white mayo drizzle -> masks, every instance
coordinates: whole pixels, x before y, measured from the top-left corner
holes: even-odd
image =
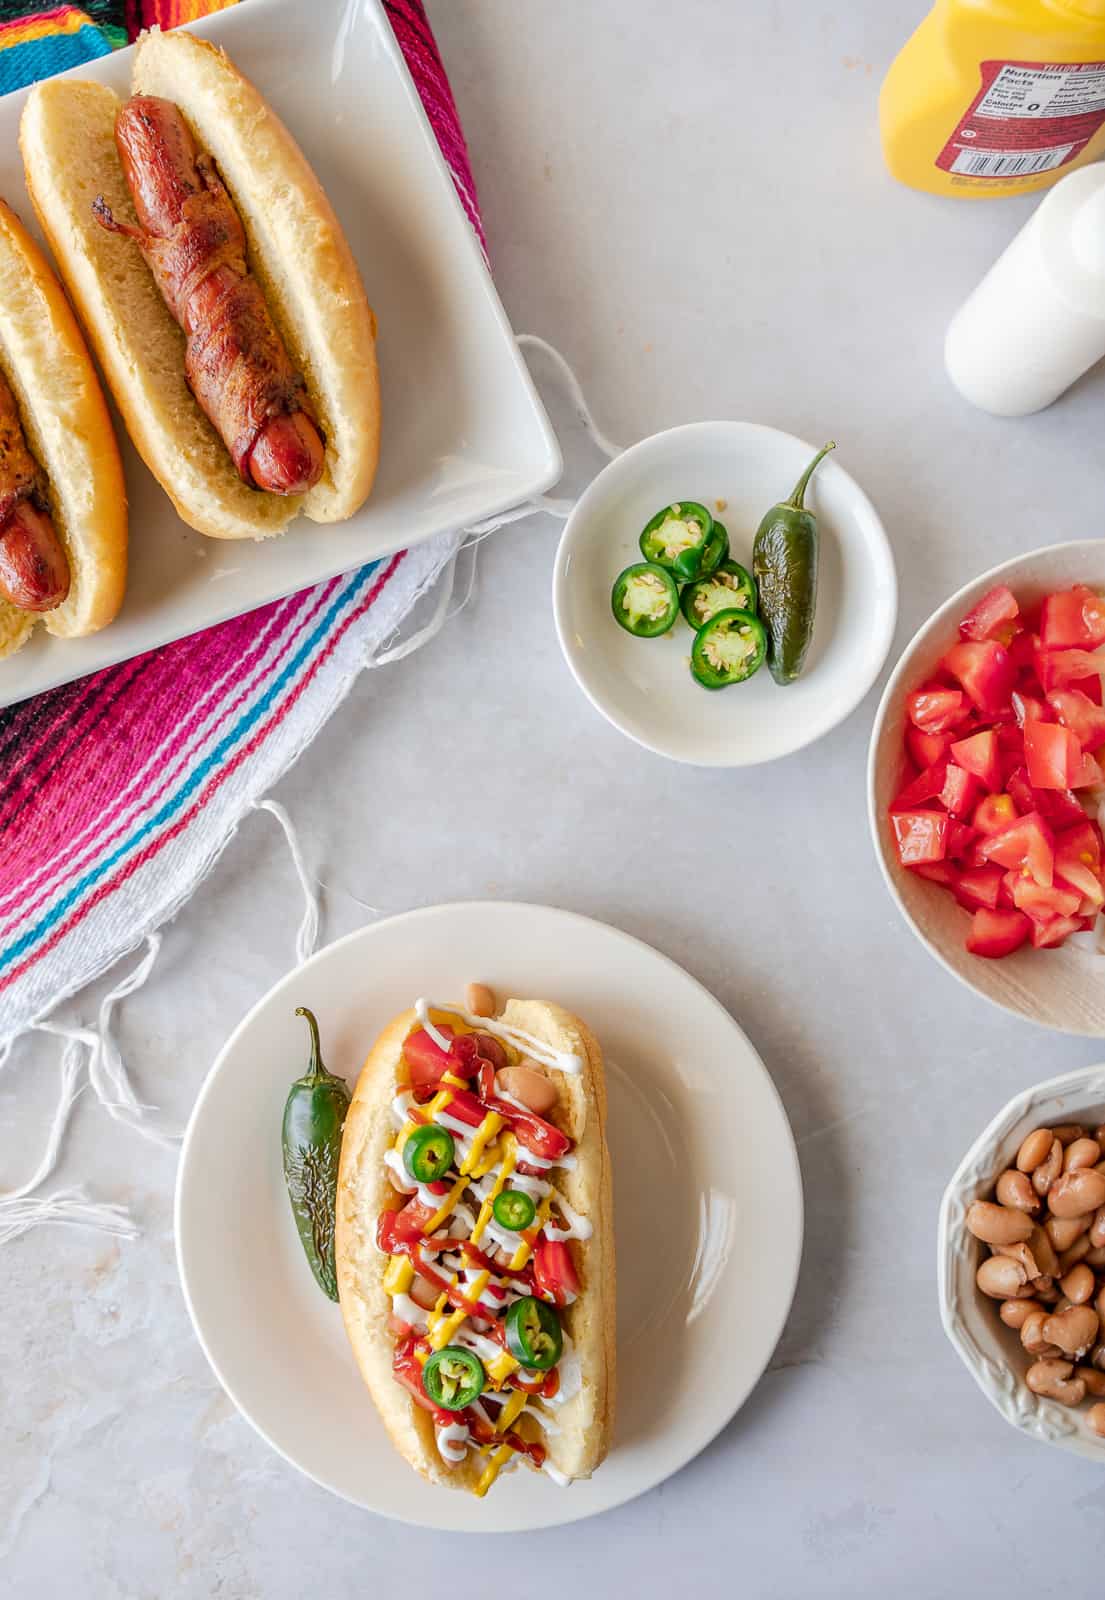
[[[444,1425],[436,1425],[435,1430],[436,1442],[440,1454],[447,1461],[453,1464],[460,1464],[465,1458],[470,1436],[467,1425],[459,1421]]]
[[[525,1414],[538,1422],[549,1437],[560,1434],[562,1430],[545,1412],[541,1410],[531,1401]]]
[[[406,1194],[414,1194],[418,1186],[410,1177],[406,1170],[399,1152],[393,1148],[389,1148],[385,1153],[384,1160],[385,1165],[398,1179],[402,1192]]]
[[[593,1236],[593,1227],[590,1221],[575,1211],[561,1196],[557,1195],[557,1204],[569,1225],[565,1228],[556,1227],[551,1220],[547,1222],[544,1230],[547,1239],[554,1242],[559,1242],[574,1238],[586,1240]]]
[[[582,1391],[582,1375],[580,1363],[571,1340],[565,1331],[563,1338],[563,1350],[557,1369],[560,1381],[556,1394],[543,1397],[544,1403],[556,1407],[569,1401]]]
[[[394,1312],[400,1319],[419,1331],[425,1332],[428,1327],[428,1315],[426,1311],[415,1303],[406,1293],[400,1293],[392,1296],[392,1304]]]
[[[451,1042],[430,1022],[429,1013],[431,1009],[458,1017],[471,1027],[483,1031],[514,1045],[540,1063],[571,1075],[578,1075],[583,1069],[583,1058],[571,1052],[560,1051],[524,1032],[493,1019],[477,1016],[457,1005],[432,1002],[420,997],[415,1004],[415,1012],[419,1021],[439,1047],[447,1051]]]
[[[541,1469],[557,1485],[563,1487],[570,1486],[572,1479],[551,1464],[550,1460],[546,1458]]]

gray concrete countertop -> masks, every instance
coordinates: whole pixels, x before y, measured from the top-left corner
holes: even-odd
[[[700,1458],[657,1491],[599,1520],[495,1546],[490,1581],[576,1594],[799,1596],[993,1594],[1001,1577],[1034,1595],[1085,1591],[1105,1473],[1015,1434],[979,1396],[939,1329],[934,1281],[936,1205],[949,1173],[984,1122],[1018,1088],[1105,1055],[1101,1047],[1018,1024],[958,987],[912,938],[881,885],[866,831],[863,764],[876,693],[821,744],[767,769],[718,774],[667,765],[621,738],[585,703],[560,659],[548,601],[557,526],[541,517],[484,543],[476,595],[437,641],[404,663],[367,675],[279,791],[325,884],[327,939],[383,912],[454,898],[496,896],[551,902],[609,921],[649,941],[700,977],[745,1026],[781,1090],[800,1148],[809,1217],[797,1304],[769,1371],[744,1409]],[[898,560],[902,610],[892,658],[933,607],[965,579],[1020,549],[1101,530],[1100,371],[1039,418],[1001,423],[968,410],[945,382],[940,350],[945,323],[1032,205],[950,203],[897,188],[883,170],[874,120],[880,75],[923,9],[921,0],[730,1],[430,0],[473,156],[498,284],[514,326],[551,339],[576,366],[602,428],[624,443],[679,421],[732,415],[840,442],[840,459],[880,507]],[[118,1127],[88,1099],[78,1107],[63,1172],[132,1207],[144,1233],[121,1246],[80,1231],[40,1229],[4,1251],[0,1271],[0,1596],[108,1599],[389,1594],[474,1558],[473,1546],[389,1524],[327,1497],[273,1455],[224,1399],[193,1337],[175,1279],[170,1223],[174,1157]],[[288,854],[272,817],[255,815],[171,929],[150,985],[121,1008],[121,1038],[141,1094],[180,1124],[223,1037],[291,962],[299,899]],[[0,1183],[18,1180],[52,1105],[57,1056],[47,1043],[21,1046],[0,1080]],[[578,490],[600,465],[537,357],[534,367],[566,449],[565,494]],[[455,733],[475,780],[442,786],[416,730],[426,705]],[[637,870],[643,842],[664,848],[667,881]],[[93,1016],[94,993],[70,1009]]]

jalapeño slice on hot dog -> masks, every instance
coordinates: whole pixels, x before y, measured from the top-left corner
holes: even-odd
[[[540,1371],[547,1371],[557,1364],[563,1349],[563,1333],[555,1310],[545,1302],[529,1295],[515,1301],[507,1313],[505,1327],[507,1349],[523,1366]]]

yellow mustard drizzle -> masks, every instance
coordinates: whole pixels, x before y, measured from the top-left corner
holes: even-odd
[[[503,1126],[504,1120],[500,1115],[494,1112],[489,1112],[474,1133],[469,1153],[459,1168],[461,1175],[474,1175],[473,1171],[490,1140],[494,1138]]]
[[[477,1482],[473,1491],[476,1496],[482,1498],[493,1484],[502,1468],[514,1453],[513,1449],[508,1443],[495,1448],[489,1458],[487,1467]],[[480,1452],[485,1455],[493,1447],[484,1445]]]
[[[550,1216],[553,1193],[551,1191],[540,1203],[533,1223],[528,1231],[534,1241]],[[530,1239],[524,1239],[511,1259],[510,1268],[516,1272],[526,1265],[533,1251],[533,1244]]]
[[[442,1089],[422,1109],[428,1120],[432,1121],[433,1117],[450,1103],[453,1098],[453,1093],[451,1089]],[[394,1147],[396,1151],[401,1152],[406,1142],[420,1124],[412,1120],[408,1120],[397,1135]]]
[[[471,1242],[477,1246],[493,1214],[493,1204],[495,1199],[502,1191],[515,1166],[517,1158],[516,1142],[512,1134],[505,1134],[501,1142],[503,1146],[502,1166],[491,1192],[482,1205],[471,1235]]]

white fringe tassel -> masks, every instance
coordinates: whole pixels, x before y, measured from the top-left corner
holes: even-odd
[[[63,1039],[59,1096],[44,1152],[34,1173],[20,1187],[0,1193],[0,1244],[11,1242],[35,1226],[51,1223],[86,1227],[122,1238],[135,1238],[140,1231],[124,1206],[89,1201],[82,1188],[73,1185],[42,1197],[33,1193],[54,1173],[72,1110],[79,1095],[86,1050],[88,1083],[109,1115],[158,1145],[175,1148],[182,1135],[153,1128],[145,1119],[156,1108],[138,1101],[113,1031],[113,1014],[118,1003],[134,994],[148,981],[161,948],[161,936],[153,933],[140,963],[102,999],[95,1027],[84,1027],[41,1019],[30,1028]],[[468,603],[474,589],[479,542],[506,525],[543,513],[565,521],[575,502],[541,494],[528,501],[462,529],[463,541],[442,574],[434,609],[428,621],[404,641],[391,643],[366,664],[373,667],[401,661],[426,644]],[[326,887],[309,869],[293,822],[284,807],[272,799],[256,802],[254,809],[269,811],[283,830],[304,897],[304,912],[296,937],[296,962],[305,962],[317,949],[320,927],[319,887]],[[597,449],[611,460],[622,451],[596,426],[575,373],[560,352],[538,336],[525,334],[517,337],[519,347],[539,349],[554,365],[564,382],[580,422]],[[450,611],[455,587],[457,559],[463,550],[471,550],[471,570],[464,598]],[[15,1039],[0,1041],[0,1072],[9,1061]]]

